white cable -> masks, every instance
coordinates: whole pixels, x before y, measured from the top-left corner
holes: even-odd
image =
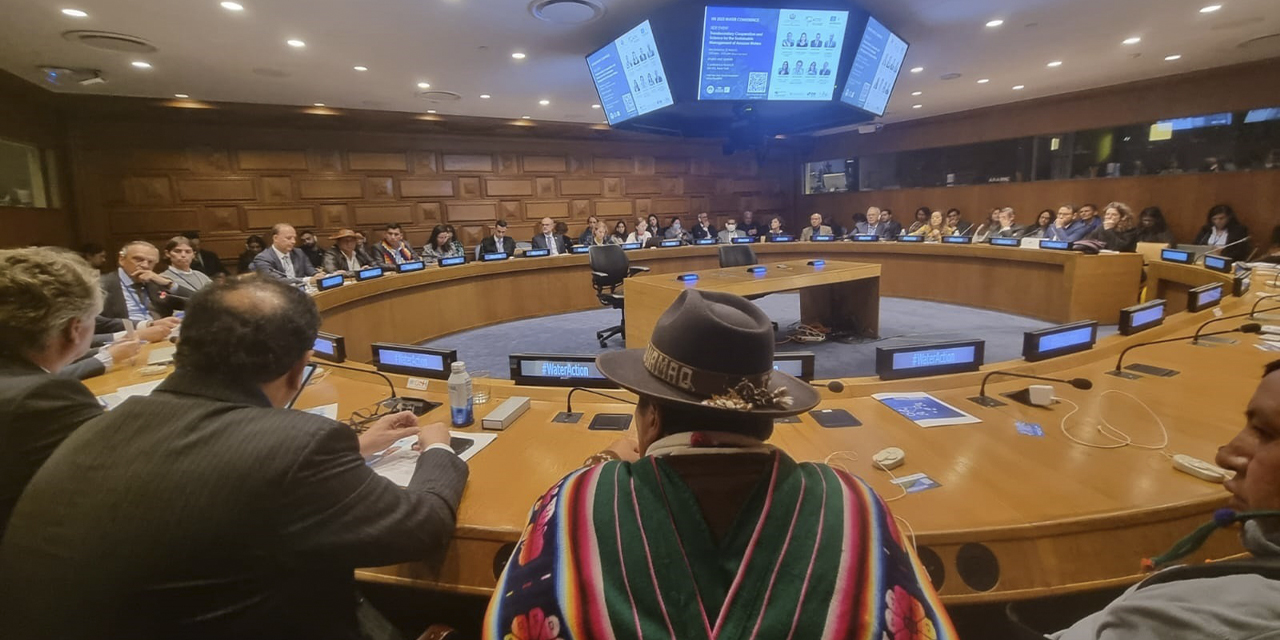
[[[1072,411],[1065,415],[1060,424],[1060,429],[1065,437],[1078,444],[1092,448],[1107,449],[1115,449],[1131,446],[1157,451],[1166,457],[1173,457],[1164,450],[1169,444],[1169,436],[1167,428],[1158,414],[1140,399],[1126,392],[1115,390],[1107,390],[1102,393],[1101,397],[1113,394],[1128,397],[1146,410],[1152,417],[1160,429],[1162,436],[1162,441],[1158,444],[1144,444],[1135,442],[1131,436],[1108,422],[1102,414],[1100,397],[1099,423],[1094,425],[1098,433],[1104,437],[1116,443],[1108,445],[1088,442],[1073,436],[1067,427],[1067,421],[1075,414],[1080,411],[1080,406],[1068,399],[1060,397],[1054,398],[1073,406]]]

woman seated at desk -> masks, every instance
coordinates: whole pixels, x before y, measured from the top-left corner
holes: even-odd
[[[184,236],[175,236],[169,240],[164,249],[164,254],[170,265],[161,275],[192,291],[196,291],[211,283],[211,279],[202,272],[193,270],[191,266],[195,253],[190,240]]]
[[[1201,229],[1193,244],[1212,246],[1216,253],[1234,260],[1246,260],[1250,253],[1248,240],[1249,234],[1248,228],[1239,222],[1232,208],[1224,203],[1210,208],[1205,226]]]
[[[620,220],[614,224],[614,231],[609,238],[612,244],[622,244],[626,242],[628,234],[626,225],[624,221]]]
[[[1056,215],[1054,211],[1049,209],[1045,209],[1040,212],[1034,225],[1027,228],[1023,233],[1022,238],[1044,238],[1049,228],[1053,226]]]
[[[787,235],[783,228],[781,219],[778,217],[774,217],[770,219],[769,228],[767,234],[770,239],[775,238],[773,237]]]
[[[646,243],[653,237],[648,228],[649,223],[643,219],[638,219],[636,225],[636,230],[627,237],[626,243]]]
[[[614,241],[615,236],[611,236],[604,224],[600,222],[596,222],[588,230],[590,234],[585,237],[583,244],[586,246],[602,246],[612,244],[620,244]]]
[[[1132,210],[1126,204],[1118,202],[1112,202],[1104,208],[1101,226],[1084,238],[1088,240],[1093,240],[1101,242],[1105,250],[1121,252],[1135,252],[1137,243],[1136,221]]]
[[[1137,242],[1152,242],[1166,244],[1171,244],[1175,242],[1175,238],[1169,228],[1160,208],[1155,206],[1144,208],[1140,215],[1140,222],[1137,234]]]
[[[926,242],[940,242],[943,235],[953,235],[954,229],[946,225],[944,216],[941,211],[933,211],[930,216],[927,224],[918,228],[912,233],[906,234],[924,236]]]
[[[446,225],[438,224],[432,230],[429,241],[424,247],[422,253],[423,260],[427,262],[437,262],[443,258],[462,256],[466,254],[452,240],[452,233]]]

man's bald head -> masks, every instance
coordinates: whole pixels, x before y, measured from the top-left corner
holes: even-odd
[[[293,226],[286,223],[278,223],[272,227],[271,233],[273,246],[282,253],[287,253],[295,247],[297,240],[297,233]]]

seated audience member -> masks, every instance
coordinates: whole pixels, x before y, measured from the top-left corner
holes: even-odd
[[[885,504],[866,483],[851,474],[820,463],[798,462],[768,443],[776,418],[804,413],[820,401],[812,386],[773,369],[774,333],[767,314],[740,296],[686,289],[658,320],[649,347],[602,354],[596,361],[601,374],[640,397],[633,417],[638,440],[623,439],[592,457],[535,501],[528,525],[494,591],[484,623],[484,639],[525,637],[523,629],[538,628],[543,637],[582,640],[639,636],[635,629],[654,629],[653,637],[682,638],[755,635],[762,638],[921,638],[947,640],[957,637],[928,577]]]
[[[725,227],[717,234],[717,242],[727,244],[731,243],[733,238],[738,237],[747,237],[745,232],[738,228],[736,219],[730,219],[725,222]]]
[[[881,238],[892,239],[896,238],[903,233],[903,226],[894,219],[892,210],[888,208],[882,208],[880,215],[881,230],[880,235]]]
[[[690,243],[692,239],[692,235],[686,230],[683,227],[681,219],[677,216],[670,217],[670,225],[662,232],[662,237],[666,239],[677,239],[684,243]]]
[[[304,230],[299,235],[299,248],[308,258],[314,267],[318,269],[323,267],[324,251],[319,247],[315,233],[309,230]]]
[[[665,229],[661,226],[659,217],[653,213],[645,217],[648,224],[648,229],[652,236],[656,238],[663,238],[665,235]]]
[[[801,231],[800,241],[811,241],[813,235],[832,235],[832,229],[823,223],[823,216],[819,213],[812,213],[809,219],[810,224]]]
[[[324,271],[328,273],[354,273],[366,268],[386,265],[371,256],[363,249],[357,246],[358,240],[357,234],[352,229],[341,229],[335,234],[329,238],[335,245],[325,253],[323,265]]]
[[[556,255],[563,254],[567,252],[563,236],[555,232],[555,223],[553,219],[549,217],[544,217],[540,223],[540,232],[532,238],[532,248],[537,249],[549,249],[549,255]]]
[[[636,230],[629,235],[624,242],[629,243],[639,243],[643,244],[648,242],[653,236],[648,230],[648,222],[644,219],[638,219],[636,223]]]
[[[993,231],[991,235],[999,237],[1020,238],[1024,229],[1023,226],[1016,224],[1016,212],[1010,207],[1005,207],[1000,210],[999,215],[999,225],[997,229]]]
[[[450,236],[450,241],[455,247],[456,252],[459,254],[465,254],[465,248],[460,239],[460,235],[452,224],[445,224],[446,228],[449,232]],[[568,238],[568,232],[567,225],[564,225],[564,233],[566,240],[566,247],[572,242]],[[560,228],[560,224],[558,224],[556,228]]]
[[[767,232],[767,226],[756,223],[754,219],[754,214],[752,210],[743,210],[739,224],[739,228],[748,236],[754,238],[763,235]]]
[[[845,228],[840,224],[838,219],[835,215],[827,216],[823,215],[823,222],[832,229],[832,234],[836,236],[843,237],[846,233]],[[859,215],[855,213],[853,217],[854,223]]]
[[[1277,604],[1280,600],[1280,581],[1260,575],[1268,566],[1274,571],[1280,553],[1280,488],[1280,397],[1280,360],[1270,363],[1245,412],[1246,427],[1217,452],[1216,464],[1236,474],[1224,486],[1231,495],[1230,508],[1214,514],[1219,526],[1244,521],[1239,538],[1251,556],[1241,559],[1174,567],[1156,572],[1095,614],[1050,637],[1056,640],[1167,640],[1173,638],[1214,638],[1255,639],[1274,638],[1277,628]],[[1194,552],[1196,544],[1177,557],[1158,559],[1162,565]]]
[[[624,244],[628,235],[627,227],[625,221],[619,220],[613,225],[613,232],[610,236],[610,242],[614,244]]]
[[[1053,226],[1054,222],[1055,214],[1053,210],[1047,209],[1041,211],[1038,215],[1035,224],[1026,228],[1023,233],[1023,238],[1045,238],[1048,231]]]
[[[906,235],[919,235],[918,232],[921,228],[928,225],[931,212],[928,207],[920,207],[915,212],[913,222],[907,230]]]
[[[864,213],[855,211],[851,217],[850,233],[856,232],[859,227],[865,227],[868,223],[868,216]],[[847,234],[838,232],[836,235],[840,236],[847,235]]]
[[[356,248],[364,249],[368,254],[369,250],[369,246],[367,240],[367,236],[365,232],[359,229],[354,229],[357,239]]]
[[[207,275],[211,280],[229,275],[220,258],[217,254],[202,247],[199,231],[189,231],[180,235],[189,239],[193,252],[192,268]]]
[[[566,247],[566,251],[575,244],[569,234],[568,224],[563,221],[557,221],[554,226],[555,233],[561,237],[564,245]]]
[[[1076,213],[1077,221],[1081,224],[1084,230],[1082,237],[1091,233],[1101,225],[1101,221],[1098,215],[1098,210],[1096,205],[1092,204],[1084,204],[1080,208]]]
[[[193,270],[192,263],[196,252],[189,239],[183,236],[175,236],[167,242],[164,251],[164,255],[170,266],[160,275],[193,292],[198,291],[212,282],[204,272]]]
[[[881,219],[881,211],[878,207],[870,206],[864,215],[866,221],[855,221],[852,232],[848,235],[880,235],[880,231],[882,226]]]
[[[917,232],[925,237],[925,242],[941,242],[942,236],[948,236],[954,234],[954,229],[946,224],[944,214],[940,211],[934,211],[931,215],[928,224]]]
[[[102,304],[97,273],[75,254],[34,248],[0,251],[0,443],[0,539],[4,534],[11,512],[24,488],[43,463],[69,434],[103,411],[93,394],[73,377],[57,375],[88,350],[94,332],[95,318]],[[20,633],[8,634],[0,632],[0,637],[25,637]]]
[[[246,250],[239,255],[238,262],[237,273],[242,274],[249,273],[252,269],[252,264],[255,257],[262,252],[265,247],[265,242],[261,236],[255,235],[251,235],[245,241]]]
[[[273,226],[271,234],[271,245],[255,257],[252,266],[255,271],[265,276],[275,278],[296,286],[312,284],[323,272],[315,269],[308,258],[296,246],[296,230],[289,224],[279,223]]]
[[[1105,250],[1123,252],[1136,252],[1137,236],[1137,221],[1131,209],[1126,204],[1118,202],[1111,202],[1104,209],[1101,226],[1085,239],[1101,241]]]
[[[1236,260],[1246,260],[1250,254],[1249,229],[1240,223],[1230,205],[1220,204],[1212,207],[1208,213],[1206,223],[1197,235],[1194,244],[1214,246],[1215,253]]]
[[[172,316],[174,311],[183,309],[186,302],[195,292],[180,285],[170,279],[155,273],[154,268],[159,261],[159,252],[154,245],[145,241],[132,241],[121,249],[116,270],[102,275],[99,280],[103,295],[103,308],[100,314],[108,318],[128,319],[136,323]]]
[[[583,243],[587,246],[602,246],[614,243],[608,232],[608,230],[603,222],[597,222],[593,229],[592,235]]]
[[[1174,236],[1168,226],[1161,209],[1155,206],[1144,208],[1139,217],[1140,222],[1137,237],[1138,242],[1152,242],[1166,244],[1171,244],[1175,242]]]
[[[388,223],[385,228],[381,240],[375,248],[376,255],[383,263],[392,266],[415,261],[419,258],[404,238],[402,227],[396,223]]]
[[[507,235],[508,224],[506,220],[500,219],[494,225],[492,229],[492,235],[482,240],[480,250],[481,254],[496,253],[505,253],[509,256],[515,255],[516,247],[515,240]],[[599,221],[589,223],[588,232],[599,226]],[[594,215],[590,220],[595,220]],[[588,240],[592,237],[588,234]]]
[[[1075,209],[1070,205],[1063,205],[1058,210],[1053,224],[1044,231],[1043,238],[1058,241],[1076,242],[1084,238],[1086,229],[1082,223],[1076,220]]]
[[[313,302],[300,290],[268,278],[243,278],[209,286],[193,300],[176,353],[176,370],[147,397],[136,397],[77,429],[38,471],[15,508],[0,551],[0,593],[6,613],[0,620],[0,638],[362,638],[358,622],[378,617],[370,608],[358,614],[353,569],[438,557],[448,545],[468,470],[449,447],[450,435],[442,423],[419,427],[411,411],[384,415],[358,437],[351,427],[318,415],[283,408],[299,391],[321,319]],[[416,434],[422,452],[406,489],[374,473],[365,461],[399,439]]]
[[[708,214],[704,212],[697,214],[697,221],[694,227],[691,231],[692,238],[696,240],[706,238],[715,238],[718,232],[714,225],[710,224]]]
[[[431,262],[437,262],[443,258],[464,256],[465,252],[452,242],[452,234],[446,225],[438,224],[432,229],[427,244],[422,248],[421,256],[424,261]]]
[[[87,243],[82,245],[78,253],[82,257],[91,268],[100,272],[107,261],[105,249],[102,245],[95,243]]]
[[[974,230],[974,225],[963,220],[960,210],[951,207],[946,214],[946,225],[953,230],[951,235],[955,235],[968,236],[973,234]]]
[[[782,221],[780,217],[772,217],[769,222],[767,234],[769,238],[780,236],[788,235],[783,227]]]
[[[592,236],[596,225],[599,221],[597,217],[593,215],[588,217],[586,226],[578,238],[578,244],[588,244],[588,242]]]

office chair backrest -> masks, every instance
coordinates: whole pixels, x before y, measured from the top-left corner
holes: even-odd
[[[599,287],[619,287],[628,274],[629,268],[629,260],[625,252],[620,245],[610,244],[591,246],[589,252],[589,260],[592,271],[603,275],[593,275],[593,284]]]
[[[721,268],[756,265],[758,263],[757,258],[753,250],[749,245],[742,244],[740,245],[723,245],[719,247],[719,260]]]

